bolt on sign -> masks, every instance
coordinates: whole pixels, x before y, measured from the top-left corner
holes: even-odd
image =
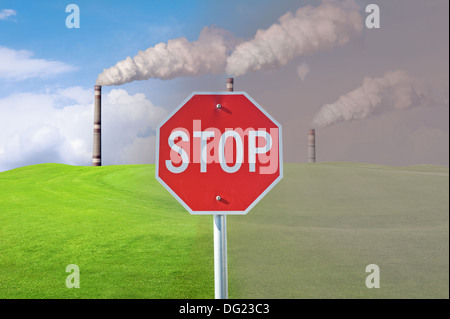
[[[283,177],[282,160],[282,142],[281,125],[274,119],[245,92],[192,92],[157,128],[156,179],[192,214],[246,214]]]

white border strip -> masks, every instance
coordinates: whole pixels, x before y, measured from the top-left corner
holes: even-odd
[[[245,215],[280,181],[283,177],[283,159],[282,136],[282,126],[251,97],[244,91],[222,92],[193,92],[176,108],[160,123],[156,130],[156,134],[155,171],[155,177],[190,214],[195,215]],[[160,128],[180,109],[195,95],[244,95],[249,100],[274,123],[278,126],[279,130],[278,138],[279,152],[279,169],[280,175],[261,193],[245,211],[194,211],[158,176],[159,168],[159,142]]]

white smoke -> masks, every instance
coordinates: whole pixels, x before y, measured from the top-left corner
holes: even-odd
[[[364,78],[362,86],[340,97],[335,103],[324,105],[314,117],[312,123],[312,127],[323,127],[342,122],[363,119],[373,115],[396,109],[399,110],[422,105],[430,102],[430,97],[422,91],[417,82],[404,71],[397,70],[386,72],[383,77],[375,78],[368,77]]]
[[[362,18],[359,12],[359,6],[352,0],[348,0],[341,2],[334,0],[324,0],[320,6],[316,7],[309,6],[298,9],[296,14],[289,12],[279,18],[279,23],[274,24],[266,30],[258,30],[254,39],[242,43],[233,37],[228,31],[214,27],[204,27],[197,41],[189,42],[185,37],[170,40],[166,43],[161,43],[140,52],[133,58],[129,57],[110,68],[105,70],[99,75],[96,84],[101,85],[119,85],[138,80],[144,80],[152,78],[167,79],[184,76],[195,76],[212,73],[217,74],[225,72],[233,76],[243,75],[248,72],[279,67],[291,61],[294,57],[332,48],[338,45],[343,45],[362,32]]]
[[[119,62],[114,66],[103,71],[98,77],[96,84],[105,86],[108,85],[119,85],[138,80],[144,80],[152,78],[167,79],[184,76],[196,76],[211,73],[222,73],[230,50],[234,47],[235,41],[233,37],[228,31],[214,27],[204,27],[201,32],[197,41],[189,42],[185,37],[170,40],[166,43],[160,43],[143,51],[139,51],[137,55],[133,58],[128,57],[124,60]]]
[[[333,48],[333,47],[347,43],[353,38],[361,34],[363,26],[363,20],[359,11],[359,6],[353,1],[338,2],[334,0],[325,1],[318,7],[309,6],[298,9],[295,14],[289,12],[279,18],[279,23],[275,23],[266,30],[258,30],[253,40],[239,44],[227,60],[226,71],[229,75],[239,76],[251,71],[257,71],[263,69],[272,69],[285,65],[295,57]]]
[[[308,64],[304,63],[301,63],[297,68],[297,73],[300,78],[304,81],[306,77],[310,72],[310,68]]]

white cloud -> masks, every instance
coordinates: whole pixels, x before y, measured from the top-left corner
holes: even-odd
[[[155,135],[155,129],[157,126],[168,113],[164,108],[154,106],[141,92],[134,95],[129,95],[128,92],[122,89],[114,89],[102,97],[102,162],[107,165],[112,164],[154,163],[154,142],[150,141]],[[147,141],[153,145],[150,150],[141,143]]]
[[[59,97],[63,99],[72,100],[79,104],[88,104],[92,99],[92,91],[78,86],[73,86],[75,87],[70,87],[62,89],[59,89],[57,93]]]
[[[33,58],[33,53],[26,50],[16,50],[1,46],[0,47],[0,79],[13,80],[23,80],[31,78],[42,78],[76,70],[76,68],[63,62],[40,59]]]
[[[303,80],[305,80],[306,76],[308,75],[310,71],[310,67],[305,63],[301,63],[297,68],[297,73],[299,77]]]
[[[2,9],[0,12],[0,20],[7,20],[9,17],[14,16],[18,13],[15,10],[11,9]]]
[[[70,87],[53,92],[47,93],[26,93],[14,94],[0,99],[0,171],[33,164],[54,162],[75,165],[91,165],[92,158],[93,102],[93,90],[76,87]],[[154,105],[142,94],[131,95],[123,89],[117,89],[103,94],[102,113],[102,139],[103,165],[122,164],[149,163],[154,162],[155,128],[167,114],[165,109]],[[86,100],[89,95],[91,100]]]
[[[138,137],[134,140],[132,144],[126,146],[124,150],[124,154],[122,158],[123,162],[130,164],[143,164],[151,162],[154,162],[155,156],[156,140],[156,136],[153,135],[145,137]]]

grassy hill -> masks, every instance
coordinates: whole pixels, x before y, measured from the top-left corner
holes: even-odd
[[[391,167],[353,163],[316,163],[312,164],[284,164],[285,178],[246,216],[228,216],[229,298],[449,298],[449,168],[435,166]],[[44,164],[20,168],[0,173],[0,298],[214,298],[212,216],[192,216],[154,179],[154,165],[80,167],[57,164]],[[74,263],[80,267],[80,289],[67,289],[65,267]],[[380,288],[367,289],[365,267],[376,263],[380,269]]]

